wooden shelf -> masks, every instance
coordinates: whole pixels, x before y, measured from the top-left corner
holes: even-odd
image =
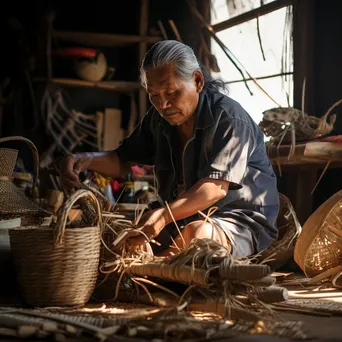
[[[121,92],[131,92],[138,91],[141,87],[140,82],[117,81],[107,81],[93,82],[82,80],[77,79],[61,78],[55,78],[51,81],[54,83],[62,86],[79,87],[97,88],[104,89]],[[35,79],[35,81],[46,81],[46,79],[40,78],[39,79]]]
[[[74,31],[54,31],[52,34],[53,38],[63,40],[72,43],[86,46],[101,47],[105,47],[122,46],[126,45],[139,43],[144,42],[153,44],[161,40],[161,37],[149,36],[125,35],[112,34],[102,33],[84,32]]]

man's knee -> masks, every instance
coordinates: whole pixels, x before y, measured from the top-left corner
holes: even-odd
[[[231,248],[231,244],[229,242],[226,235],[222,230],[211,223],[199,220],[200,221],[194,221],[190,223],[184,228],[183,233],[183,237],[187,245],[191,244],[191,240],[195,238],[202,239],[211,239],[219,243],[227,248]]]
[[[213,225],[211,223],[198,220],[200,221],[194,221],[186,225],[186,226],[183,231],[183,236],[187,244],[189,244],[193,238],[206,238],[213,239],[215,238],[215,234]]]

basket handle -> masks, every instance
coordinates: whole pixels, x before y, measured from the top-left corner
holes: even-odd
[[[39,154],[37,149],[33,142],[26,138],[21,136],[9,136],[11,137],[6,137],[0,138],[0,143],[10,141],[23,141],[27,143],[30,148],[32,152],[34,163],[34,174],[33,183],[31,191],[31,198],[35,197],[34,196],[34,191],[36,187],[38,179],[39,171]]]
[[[326,122],[329,115],[335,107],[336,107],[341,104],[342,104],[342,99],[341,99],[337,101],[327,110],[327,112],[322,116],[321,121],[322,121]],[[336,114],[335,117],[336,119]]]
[[[101,233],[103,229],[102,219],[102,215],[98,199],[96,197],[91,191],[83,189],[75,191],[65,202],[61,210],[56,223],[54,230],[54,244],[55,246],[61,243],[65,232],[65,228],[67,221],[69,212],[74,204],[81,198],[88,197],[95,205],[98,216],[98,225],[100,228]]]

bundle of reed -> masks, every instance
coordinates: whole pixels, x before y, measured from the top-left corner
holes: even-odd
[[[124,266],[124,260],[140,260],[140,262],[144,262],[153,255],[152,248],[148,242],[144,248],[134,249],[130,248],[126,240],[128,232],[136,231],[142,233],[137,227],[144,210],[140,211],[136,210],[134,222],[128,219],[117,210],[116,204],[112,204],[107,197],[94,187],[81,182],[80,187],[92,192],[98,200],[101,210],[103,229],[101,239],[101,248],[100,255],[99,274],[93,298],[100,300],[105,300],[112,299],[118,291],[117,284],[121,285],[121,289],[128,290],[131,286],[131,281],[126,277],[120,276],[120,271]],[[78,220],[73,222],[74,225],[92,222],[96,219],[98,214],[94,211],[87,198],[80,202],[80,207],[82,214]]]
[[[222,302],[220,313],[227,318],[251,320],[259,320],[260,318],[254,311],[262,309],[272,313],[269,303],[287,300],[286,289],[274,287],[276,279],[271,276],[271,269],[268,265],[256,263],[256,259],[244,258],[237,259],[232,256],[229,249],[210,239],[194,239],[190,245],[179,249],[179,253],[169,257],[158,257],[153,255],[150,243],[154,243],[145,236],[147,241],[144,247],[133,249],[127,241],[131,231],[145,235],[132,221],[108,215],[108,220],[104,217],[105,230],[102,239],[103,245],[100,266],[100,272],[104,277],[103,282],[109,275],[114,275],[110,284],[113,292],[113,298],[117,299],[120,291],[129,290],[131,297],[133,285],[138,293],[141,288],[148,295],[149,301],[153,304],[153,294],[149,288],[159,289],[178,298],[179,302],[188,301],[190,295],[194,289],[200,289],[203,296]],[[180,283],[189,287],[180,295],[167,286],[162,284],[166,282]],[[139,222],[140,213],[134,223]],[[131,286],[126,286],[129,280]],[[205,305],[203,310],[209,310]]]
[[[215,312],[229,319],[240,319],[248,321],[259,321],[262,317],[257,313],[260,310],[269,314],[273,314],[270,303],[287,300],[287,289],[274,286],[276,279],[271,276],[271,268],[267,265],[253,263],[253,259],[245,258],[235,259],[228,249],[211,239],[194,239],[188,247],[177,254],[170,257],[155,257],[142,252],[139,258],[138,253],[134,255],[119,257],[102,265],[118,275],[115,294],[117,299],[120,289],[120,282],[124,276],[129,277],[137,289],[138,297],[142,299],[139,288],[146,292],[150,304],[155,304],[153,289],[161,290],[174,296],[180,304],[184,302],[190,303],[195,291],[203,297],[207,302],[197,302],[197,309],[207,312]],[[182,293],[177,293],[167,283],[178,283],[186,286],[185,291],[181,290]],[[212,299],[212,305],[208,307],[208,298]]]
[[[279,193],[280,208],[277,220],[278,236],[276,240],[266,249],[259,253],[258,258],[258,263],[262,262],[268,264],[275,271],[288,262],[293,255],[297,239],[302,230],[302,227],[298,219],[292,204],[288,197],[281,193]]]

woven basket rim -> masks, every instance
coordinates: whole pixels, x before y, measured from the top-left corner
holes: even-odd
[[[307,277],[311,275],[307,271],[307,255],[311,247],[319,235],[320,231],[324,226],[326,222],[328,217],[335,207],[337,205],[342,201],[342,189],[334,194],[330,197],[317,208],[304,223],[302,231],[298,239],[296,244],[294,256],[295,260]],[[315,220],[316,229],[311,229],[313,228],[308,225]],[[323,214],[321,218],[317,215]]]
[[[26,231],[30,230],[31,231],[35,230],[44,231],[49,231],[53,232],[53,228],[49,226],[21,226],[19,227],[12,228],[9,230],[14,231]],[[70,227],[71,228],[66,227],[65,230],[66,234],[69,231],[78,232],[86,230],[94,229],[98,230],[99,228],[99,226],[86,226],[84,227],[78,227],[80,228]]]

